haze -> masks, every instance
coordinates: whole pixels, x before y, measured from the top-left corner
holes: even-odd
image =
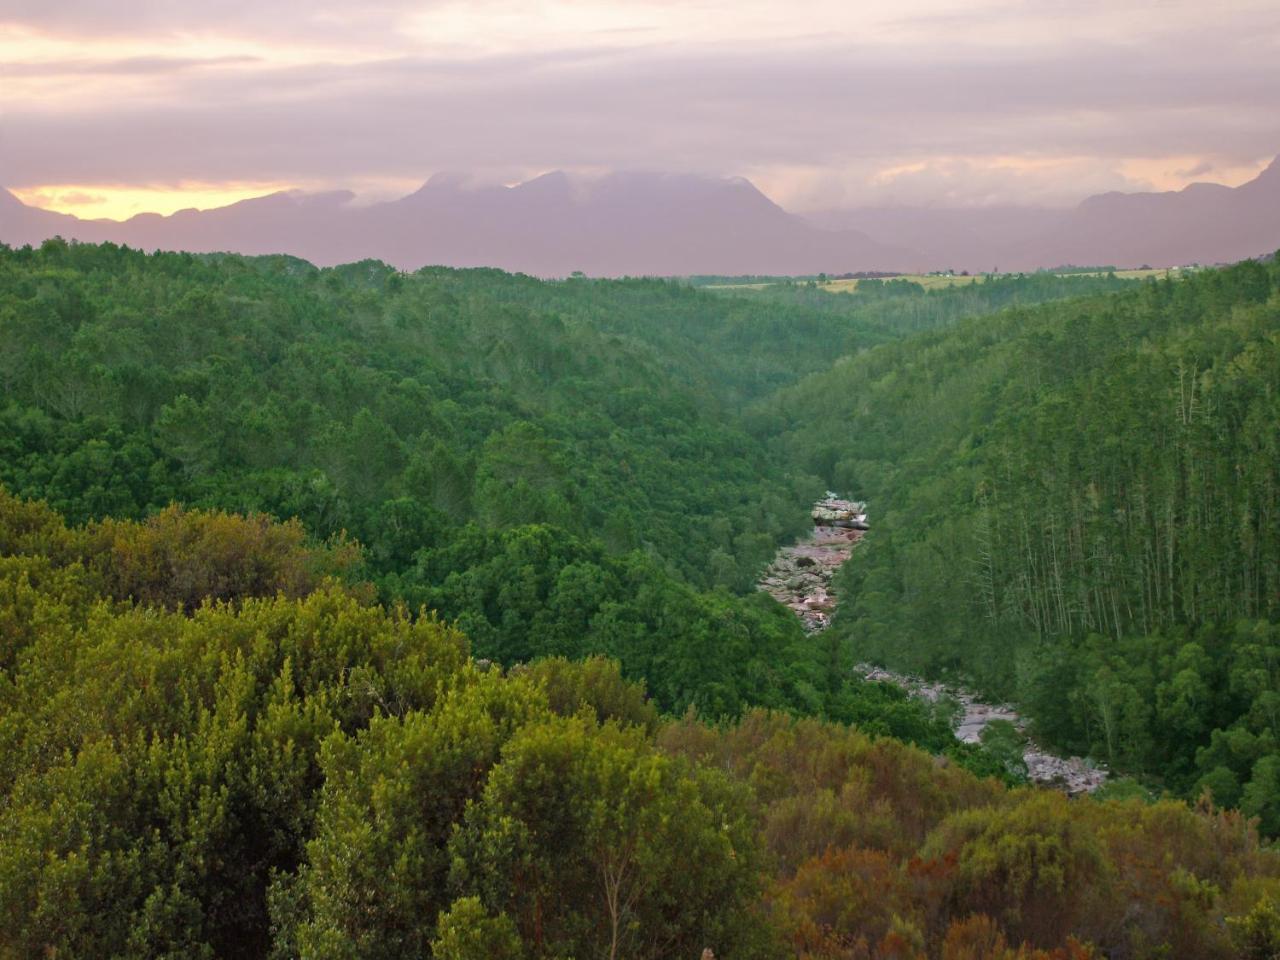
[[[212,207],[285,188],[354,190],[365,201],[402,196],[438,170],[460,170],[487,182],[515,182],[555,169],[579,173],[636,170],[745,176],[786,209],[801,212],[870,206],[1068,206],[1099,191],[1172,190],[1202,179],[1235,186],[1256,177],[1280,146],[1280,8],[1274,3],[988,3],[912,0],[892,5],[815,0],[785,4],[752,0],[688,2],[254,2],[211,0],[205,4],[5,1],[0,8],[0,181],[28,204],[94,218]]]

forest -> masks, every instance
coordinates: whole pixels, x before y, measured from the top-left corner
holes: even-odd
[[[752,588],[777,546],[803,531],[822,482],[748,430],[751,405],[846,354],[901,337],[901,317],[883,297],[839,297],[839,309],[820,314],[802,305],[717,297],[662,280],[545,282],[490,270],[425,269],[409,276],[372,261],[319,271],[299,259],[170,254],[50,241],[37,250],[0,250],[0,429],[0,484],[17,496],[44,500],[71,521],[143,518],[175,503],[296,519],[318,541],[344,535],[363,544],[362,573],[387,601],[427,607],[465,630],[477,656],[511,664],[544,655],[614,657],[667,711],[731,716],[750,704],[851,718],[862,711],[833,651],[807,642],[791,616]],[[1070,297],[1086,279],[1026,280],[984,284],[985,298],[961,291],[928,297],[941,323],[1014,298]]]
[[[761,415],[799,464],[842,489],[856,489],[879,506],[877,529],[842,573],[845,604],[835,627],[863,657],[926,673],[961,676],[1028,707],[1040,736],[1066,750],[1093,755],[1157,788],[1194,800],[1208,789],[1215,801],[1258,816],[1267,835],[1280,833],[1280,363],[1280,266],[1273,258],[1085,300],[1013,310],[884,345],[781,391]],[[836,421],[858,441],[852,445],[833,442],[816,427]]]
[[[441,619],[378,603],[349,543],[315,544],[298,524],[173,507],[144,521],[108,520],[71,528],[48,505],[0,498],[0,790],[0,957],[435,957],[439,958],[700,957],[902,958],[1072,960],[1094,957],[1271,957],[1277,944],[1280,861],[1244,815],[1212,805],[1124,798],[1071,801],[1054,791],[1010,787],[892,737],[793,713],[751,707],[729,722],[667,715],[609,659],[549,657],[507,669],[471,656],[465,635]]]
[[[1042,958],[1273,957],[1280,948],[1280,645],[1276,483],[1280,369],[1280,263],[1250,262],[1172,282],[1030,275],[926,292],[886,283],[835,295],[799,283],[741,292],[652,279],[542,281],[485,269],[400,272],[374,261],[321,270],[289,257],[191,256],[53,241],[0,257],[0,957],[176,957],[701,958]],[[1080,801],[1024,785],[997,747],[958,744],[947,711],[851,675],[858,659],[959,678],[1018,701],[1046,742],[1100,758],[1133,779]],[[873,529],[842,572],[836,626],[814,637],[753,583],[776,549],[808,528],[808,504],[829,487],[872,503]]]

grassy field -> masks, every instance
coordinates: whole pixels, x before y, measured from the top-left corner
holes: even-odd
[[[926,290],[940,289],[970,284],[981,280],[984,275],[920,274],[904,274],[891,279],[908,281],[918,284]],[[1140,280],[1154,277],[1163,278],[1170,275],[1177,276],[1182,272],[1179,268],[1122,269],[1115,271],[1116,276],[1122,279]],[[861,281],[856,279],[834,279],[825,281],[810,281],[823,290],[834,293],[853,292]],[[775,284],[768,282],[732,283],[707,284],[706,289],[727,290],[755,290],[764,289]],[[1077,272],[1057,274],[1061,276],[1070,275],[1101,275],[1103,271]],[[1002,274],[996,276],[1012,276],[1017,274]]]
[[[982,275],[926,274],[928,275],[902,275],[893,279],[915,282],[927,290],[971,284],[982,279]],[[1177,276],[1181,271],[1177,268],[1151,268],[1141,269],[1115,270],[1115,274],[1119,279],[1138,280],[1153,278],[1163,278],[1170,275]],[[831,292],[849,292],[855,289],[860,281],[855,279],[837,279],[818,284],[821,288]],[[1103,271],[1060,273],[1059,276],[1073,275],[1086,276],[1103,276]]]
[[[918,284],[928,290],[945,288],[970,284],[978,280],[980,276],[947,275],[903,275],[892,279],[909,281]],[[839,279],[820,284],[822,288],[831,292],[852,292],[861,281],[856,279]]]

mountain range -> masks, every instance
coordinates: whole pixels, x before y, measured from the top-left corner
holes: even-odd
[[[1274,252],[1280,247],[1280,156],[1253,180],[1234,188],[1212,183],[1194,183],[1177,192],[1112,193],[1091,196],[1071,209],[1008,206],[968,208],[864,208],[812,214],[811,222],[826,229],[841,229],[853,224],[879,241],[915,252],[930,269],[1027,270],[1065,265],[1166,266],[1227,263]]]
[[[1255,179],[1236,188],[1200,182],[1176,192],[1097,195],[1068,210],[1031,207],[943,208],[862,208],[799,216],[785,211],[745,179],[625,172],[584,179],[556,171],[513,186],[472,186],[462,174],[437,174],[411,195],[392,201],[360,206],[347,191],[313,194],[285,191],[205,211],[183,210],[168,216],[141,214],[124,221],[87,220],[26,205],[11,193],[0,189],[0,243],[35,244],[55,235],[87,242],[111,241],[141,248],[293,254],[323,266],[373,257],[407,270],[427,265],[490,266],[542,276],[564,276],[579,270],[591,275],[802,274],[860,271],[1027,270],[1065,265],[1166,266],[1228,262],[1275,251],[1280,245],[1280,162],[1279,158]]]

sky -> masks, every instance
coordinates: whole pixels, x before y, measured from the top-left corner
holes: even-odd
[[[463,171],[485,181],[516,182],[553,169],[591,173],[620,169],[745,176],[786,208],[801,211],[876,205],[976,206],[1014,203],[1064,206],[1105,190],[1177,189],[1196,180],[1244,183],[1280,151],[1280,4],[1273,0],[1127,2],[1123,0],[894,0],[471,0],[0,0],[0,183],[30,203],[90,218],[213,206],[281,189],[351,189],[366,201],[404,195],[437,171]]]

